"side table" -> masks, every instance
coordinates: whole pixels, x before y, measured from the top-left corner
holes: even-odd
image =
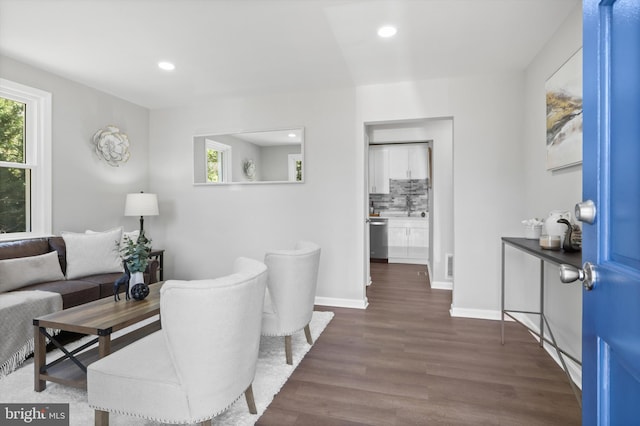
[[[152,249],[152,250],[149,255],[149,258],[156,260],[158,260],[159,264],[159,281],[164,281],[164,267],[163,265],[164,249]]]

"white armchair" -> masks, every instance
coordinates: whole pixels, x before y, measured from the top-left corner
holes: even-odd
[[[88,366],[87,385],[89,405],[96,410],[96,424],[107,424],[110,411],[167,423],[201,423],[209,426],[213,417],[226,410],[244,393],[251,413],[256,413],[251,386],[255,373],[260,341],[261,319],[260,315],[264,300],[267,270],[263,263],[240,257],[234,264],[233,274],[217,279],[186,281],[169,280],[162,286],[160,304],[162,329]]]
[[[268,268],[268,277],[262,323],[262,334],[266,336],[285,336],[285,352],[287,364],[292,364],[291,334],[304,329],[306,338],[309,345],[313,343],[308,325],[312,316],[316,291],[320,254],[321,250],[319,246],[311,242],[299,241],[293,250],[280,250],[267,252],[264,261]]]

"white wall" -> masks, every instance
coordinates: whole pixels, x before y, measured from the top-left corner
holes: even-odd
[[[273,146],[261,147],[260,151],[261,155],[261,161],[260,165],[263,170],[263,174],[262,179],[268,181],[289,181],[289,155],[294,154],[301,154],[300,146],[292,145],[283,145],[281,146]]]
[[[454,207],[453,202],[454,196],[453,173],[453,119],[448,118],[444,119],[430,120],[425,122],[425,127],[431,136],[433,153],[432,164],[433,168],[432,173],[433,181],[429,203],[432,208],[430,212],[432,227],[429,232],[432,236],[430,248],[431,279],[433,288],[452,288],[451,278],[446,277],[446,257],[448,253],[454,254],[454,224],[453,219]]]
[[[128,230],[138,229],[139,225],[138,219],[123,217],[125,193],[147,190],[148,174],[148,129],[149,121],[148,110],[107,94],[0,55],[0,77],[52,93],[52,197],[53,233],[58,234],[62,231],[83,231],[88,228],[100,230],[122,225]],[[128,135],[131,145],[131,159],[118,167],[113,167],[98,159],[92,148],[91,138],[98,129],[111,124],[117,126]],[[149,227],[153,226],[154,218],[148,218]]]
[[[453,197],[454,211],[453,220],[455,256],[452,313],[459,316],[496,317],[500,306],[500,236],[517,233],[524,203],[522,167],[523,160],[521,139],[523,92],[523,73],[515,72],[493,75],[357,87],[357,141],[363,141],[362,123],[435,117],[453,117]],[[357,164],[362,168],[363,146],[357,142],[358,152]],[[359,209],[366,210],[366,205],[360,196]],[[363,180],[358,186],[359,195],[364,193]],[[365,177],[361,168],[357,175]]]
[[[546,112],[545,81],[549,77],[582,46],[582,9],[580,3],[528,67],[525,75],[524,130],[523,134],[525,193],[525,217],[539,217],[546,218],[550,211],[556,209],[569,210],[573,215],[574,205],[581,200],[582,188],[582,167],[578,166],[554,172],[546,171]],[[546,277],[545,298],[545,308],[548,319],[561,346],[580,359],[581,350],[582,289],[580,283],[563,284],[559,281],[557,268],[548,264]],[[537,300],[537,292],[538,263],[523,259],[522,268],[524,280],[523,287],[518,290],[520,301]]]
[[[150,137],[152,141],[150,177],[151,189],[159,194],[162,229],[154,232],[154,237],[167,251],[165,255],[166,276],[187,279],[214,277],[227,273],[234,259],[240,255],[262,260],[265,250],[290,247],[298,238],[316,241],[322,248],[317,295],[322,303],[362,307],[365,299],[363,283],[357,272],[356,252],[362,249],[354,228],[356,183],[354,134],[355,108],[353,89],[328,91],[227,99],[217,98],[189,107],[151,111]],[[196,134],[231,133],[279,128],[294,128],[305,126],[305,182],[301,184],[246,184],[215,186],[193,186],[192,136]]]

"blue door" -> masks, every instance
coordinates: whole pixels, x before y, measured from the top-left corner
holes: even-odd
[[[595,265],[594,287],[583,292],[583,425],[640,425],[640,0],[584,0],[583,8],[584,132],[583,159],[583,198],[595,202],[596,214],[593,224],[583,223],[583,260]]]

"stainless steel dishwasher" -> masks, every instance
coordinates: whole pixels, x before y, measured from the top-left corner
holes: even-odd
[[[388,237],[387,232],[388,222],[387,218],[374,217],[370,217],[370,260],[376,262],[388,262]]]

